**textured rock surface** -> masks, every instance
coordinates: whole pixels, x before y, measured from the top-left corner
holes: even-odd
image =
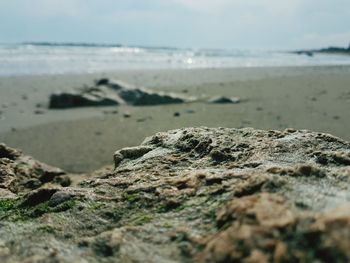
[[[129,84],[119,81],[111,81],[107,79],[96,80],[94,87],[85,87],[71,91],[55,93],[50,96],[49,108],[66,108],[90,106],[110,106],[122,104],[125,104],[137,106],[156,105],[167,104],[182,103],[186,101],[185,99],[178,96],[156,92],[140,88],[137,88]]]
[[[6,193],[17,194],[22,194],[41,187],[47,183],[57,183],[65,186],[69,186],[69,179],[63,175],[66,173],[60,169],[44,164],[33,159],[32,157],[24,155],[21,152],[6,146],[5,144],[0,144],[0,198],[6,197]]]
[[[97,171],[73,186],[65,187],[45,185],[36,190],[13,191],[8,199],[4,194],[0,202],[0,262],[349,262],[350,258],[350,143],[327,134],[293,130],[277,131],[264,131],[251,129],[199,128],[188,128],[157,134],[148,138],[139,147],[125,148],[115,153],[115,168],[109,167]],[[10,149],[1,154],[1,162],[11,159],[17,152]],[[1,166],[1,172],[7,171],[7,166]]]

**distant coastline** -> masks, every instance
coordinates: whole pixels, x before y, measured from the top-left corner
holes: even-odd
[[[138,48],[154,50],[160,50],[158,49],[167,50],[193,50],[190,48],[183,48],[168,46],[158,46],[136,45],[126,45],[118,43],[102,43],[80,42],[49,42],[51,41],[38,42],[32,41],[34,42],[28,41],[30,42],[22,42],[18,44],[21,45],[26,45],[48,47],[80,47],[84,48],[85,47],[90,48],[88,47],[97,48]]]
[[[301,55],[313,56],[316,53],[332,54],[345,55],[350,55],[350,43],[348,48],[338,47],[332,47],[332,46],[327,48],[317,49],[303,50],[299,50],[291,52],[291,53]]]
[[[43,46],[62,47],[121,47],[124,45],[118,44],[100,44],[94,43],[76,42],[24,42],[19,44],[24,45]]]

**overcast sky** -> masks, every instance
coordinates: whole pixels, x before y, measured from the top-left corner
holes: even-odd
[[[118,43],[130,45],[172,46],[185,47],[240,48],[262,48],[266,49],[281,48],[301,48],[320,47],[332,45],[348,46],[350,39],[350,0],[0,0],[0,42],[45,41],[56,41],[110,43]]]

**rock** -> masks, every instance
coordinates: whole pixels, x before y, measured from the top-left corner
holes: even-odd
[[[124,112],[123,115],[124,118],[130,118],[131,116],[132,115],[128,112]]]
[[[151,92],[146,90],[140,89],[129,89],[127,90],[122,90],[118,92],[120,96],[127,104],[131,105],[140,106],[152,105],[173,104],[184,103],[185,101],[183,98],[177,97],[173,95],[169,95],[161,93]]]
[[[5,144],[0,144],[0,187],[9,191],[15,194],[21,193],[25,193],[32,190],[40,187],[46,184],[52,182],[65,174],[65,172],[58,168],[47,165],[36,160],[29,156],[24,155],[19,151],[6,146]]]
[[[38,110],[34,110],[34,114],[38,115],[45,114],[45,111],[44,110],[36,109]]]
[[[128,83],[118,80],[101,79],[100,81],[97,81],[97,83],[100,83],[98,86],[102,86],[101,85],[109,88],[115,91],[124,90],[134,89],[136,88],[132,85]],[[105,84],[101,84],[102,82],[103,83]]]
[[[55,192],[50,196],[49,203],[50,206],[56,206],[69,200],[72,198],[71,194],[64,191],[57,191],[59,192]]]
[[[2,188],[0,188],[0,200],[9,199],[15,199],[16,197],[16,195],[10,191]]]
[[[51,94],[50,99],[49,108],[55,109],[90,106],[110,106],[124,104],[138,106],[156,105],[169,104],[182,103],[186,101],[185,99],[179,96],[158,92],[154,92],[141,88],[137,88],[129,84],[119,81],[113,81],[104,78],[95,81],[95,86],[91,87],[85,87],[71,91],[62,92]]]
[[[53,183],[55,183],[61,185],[63,187],[67,187],[71,185],[72,183],[72,181],[70,177],[68,176],[56,176],[53,181]]]
[[[115,167],[119,166],[122,160],[127,159],[136,159],[140,157],[141,157],[153,149],[151,147],[143,146],[137,146],[139,147],[135,147],[123,148],[123,149],[116,152],[115,151],[114,157],[114,161]]]
[[[108,114],[112,114],[113,115],[118,114],[118,110],[104,110],[103,113],[107,115]]]
[[[37,108],[43,108],[44,106],[42,103],[38,103],[34,106]]]
[[[248,128],[234,129],[201,127],[181,129],[158,133],[145,139],[141,145],[122,149],[114,154],[115,168],[109,167],[100,169],[68,187],[44,185],[34,190],[23,188],[16,192],[10,192],[0,185],[0,209],[1,224],[0,228],[1,246],[11,249],[1,255],[2,262],[21,262],[28,259],[55,262],[291,262],[349,262],[350,226],[350,143],[332,135],[301,130],[265,131]],[[13,179],[18,173],[8,165],[24,157],[19,153],[10,158],[2,158],[0,171]]]
[[[95,80],[95,85],[97,86],[104,85],[108,85],[109,83],[109,79],[107,78],[100,78],[102,79]]]
[[[34,206],[49,200],[57,190],[58,189],[53,189],[43,188],[31,192],[26,196],[25,197],[23,203],[22,201],[22,206]]]
[[[0,143],[0,158],[6,158],[11,160],[15,160],[22,154],[18,150],[11,148],[2,143]]]
[[[112,106],[119,105],[121,102],[120,98],[117,95],[105,88],[100,87],[98,88],[88,88],[86,87],[79,90],[70,91],[58,93],[55,93],[50,96],[49,109],[57,109],[78,107],[91,106]]]
[[[219,97],[214,97],[208,100],[208,103],[221,104],[236,104],[241,102],[240,98],[236,97],[232,97],[218,96]]]

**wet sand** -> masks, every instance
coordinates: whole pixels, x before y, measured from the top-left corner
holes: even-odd
[[[111,164],[113,152],[121,147],[137,145],[146,137],[160,131],[189,126],[230,127],[250,127],[262,129],[284,129],[290,127],[329,133],[350,141],[350,67],[328,67],[268,68],[224,69],[189,70],[125,71],[98,74],[4,77],[0,78],[0,140],[12,147],[18,148],[40,160],[73,172],[83,172],[96,169],[104,165]],[[48,97],[51,92],[90,84],[99,77],[107,77],[122,80],[139,86],[201,98],[202,101],[177,105],[134,107],[127,106],[109,107],[95,107],[61,110],[47,110]],[[242,102],[235,104],[209,104],[204,102],[206,98],[218,95],[240,97]],[[131,114],[127,119],[125,113]]]

